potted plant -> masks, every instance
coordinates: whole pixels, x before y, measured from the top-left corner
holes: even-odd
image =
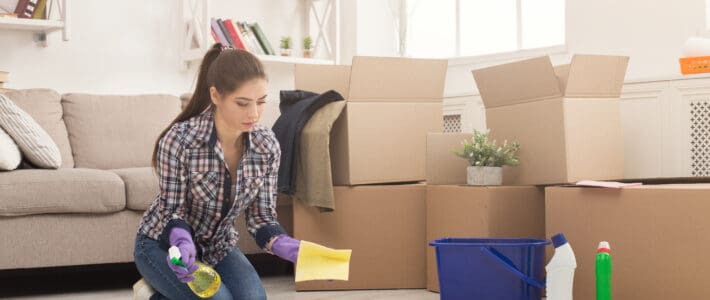
[[[463,151],[454,151],[454,154],[465,159],[469,162],[469,167],[467,167],[467,184],[472,185],[502,185],[502,167],[506,165],[515,166],[519,164],[517,153],[520,147],[516,141],[509,145],[506,139],[502,146],[497,146],[495,141],[488,141],[488,132],[482,132],[474,130],[473,137],[469,140],[462,141]]]
[[[312,56],[312,40],[310,36],[306,36],[303,40],[303,57],[306,58],[311,58]]]
[[[290,56],[291,52],[291,38],[287,36],[285,36],[281,38],[280,43],[280,47],[281,55],[284,56]]]

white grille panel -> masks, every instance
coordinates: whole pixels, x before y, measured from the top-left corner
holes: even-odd
[[[444,127],[443,132],[448,133],[457,133],[461,132],[461,115],[448,115],[444,116]]]
[[[710,99],[690,103],[690,134],[691,162],[691,172],[692,176],[710,176]]]

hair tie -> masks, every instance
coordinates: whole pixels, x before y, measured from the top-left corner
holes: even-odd
[[[223,45],[222,47],[221,45],[221,49],[220,53],[225,51],[226,50],[234,50],[234,48],[230,45]]]

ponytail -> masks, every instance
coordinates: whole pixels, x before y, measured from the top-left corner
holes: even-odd
[[[156,140],[152,157],[152,166],[157,172],[157,155],[160,141],[174,124],[180,122],[187,120],[205,111],[211,104],[210,87],[214,86],[220,94],[224,94],[234,92],[242,84],[247,81],[258,78],[267,79],[263,67],[263,66],[256,56],[246,51],[228,48],[224,49],[221,43],[216,43],[206,53],[200,65],[196,86],[191,98],[183,110],[161,133]]]

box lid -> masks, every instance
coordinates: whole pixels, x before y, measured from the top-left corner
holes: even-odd
[[[322,93],[331,89],[336,91],[346,98],[349,93],[350,73],[350,66],[338,65],[318,65],[296,64],[294,68],[295,84],[295,88],[297,89],[309,91],[317,93]]]
[[[480,94],[486,108],[496,107],[553,98],[562,96],[561,89],[553,68],[549,57],[545,56],[476,70],[472,72]]]
[[[561,66],[559,75],[568,77],[559,80],[565,83],[564,94],[567,97],[582,97],[586,98],[591,97],[609,98],[620,97],[629,57],[623,56],[595,55],[574,55],[569,66]],[[562,72],[565,68],[569,68],[567,72]]]
[[[580,186],[572,184],[566,185],[562,185],[551,187],[547,187],[546,189],[558,188],[559,189],[591,190],[606,190],[617,193],[622,191],[641,190],[710,190],[710,183],[704,183],[665,183],[643,184],[644,185],[626,187],[619,189],[599,187]]]
[[[548,57],[541,57],[485,68],[472,71],[473,75],[486,108],[497,107],[560,97],[581,98],[614,98],[620,96],[624,78],[629,58],[625,56],[595,55],[585,55],[574,55],[570,64],[553,67]]]
[[[441,102],[443,97],[446,73],[448,64],[446,60],[438,59],[420,59],[385,57],[373,57],[355,56],[353,60],[350,81],[350,89],[347,101],[372,102]]]

